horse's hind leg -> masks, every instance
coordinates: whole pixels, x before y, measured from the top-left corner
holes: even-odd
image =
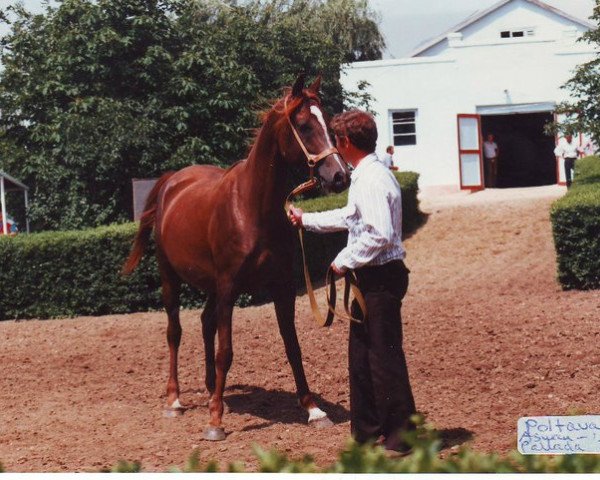
[[[327,416],[325,412],[318,408],[309,389],[303,367],[301,351],[298,340],[294,322],[295,312],[295,300],[296,290],[292,282],[285,284],[271,286],[271,290],[274,302],[279,329],[284,343],[286,354],[292,370],[296,385],[300,405],[309,413],[308,423],[319,428],[327,427],[333,425]]]
[[[202,324],[202,330],[205,353],[205,385],[210,397],[214,393],[215,387],[216,372],[215,367],[215,338],[217,326],[216,319],[216,296],[211,294],[208,298],[201,316]]]
[[[164,306],[168,317],[167,338],[169,349],[169,359],[170,363],[169,372],[169,378],[167,384],[167,406],[165,410],[165,416],[171,417],[179,415],[183,412],[183,408],[179,401],[179,396],[180,392],[178,378],[178,351],[180,344],[182,332],[179,315],[181,283],[179,279],[174,275],[167,272],[165,268],[161,264],[162,295]]]

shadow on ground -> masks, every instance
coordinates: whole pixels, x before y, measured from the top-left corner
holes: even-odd
[[[442,443],[441,449],[451,448],[455,446],[459,446],[473,439],[473,432],[461,427],[456,428],[436,430]]]
[[[261,387],[238,384],[227,388],[224,400],[230,412],[241,414],[248,414],[266,420],[264,424],[245,427],[245,430],[260,428],[276,423],[291,424],[307,424],[308,414],[299,406],[297,396],[292,392],[280,390],[268,390]],[[348,421],[350,412],[343,406],[326,401],[319,395],[313,394],[317,405],[327,413],[333,423],[342,423]]]

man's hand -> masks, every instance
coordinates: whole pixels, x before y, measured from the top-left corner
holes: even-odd
[[[337,276],[341,276],[340,277],[345,275],[346,269],[342,267],[343,268],[338,268],[333,261],[330,266],[330,267]]]
[[[299,208],[297,208],[292,205],[289,210],[288,213],[288,218],[294,227],[301,228],[303,227],[302,220],[303,210]]]

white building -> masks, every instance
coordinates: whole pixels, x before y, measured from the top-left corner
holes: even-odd
[[[498,187],[542,185],[565,182],[561,162],[553,154],[556,138],[544,134],[544,124],[553,121],[555,104],[568,99],[568,92],[560,88],[572,75],[576,66],[592,59],[595,53],[589,44],[576,41],[582,33],[595,27],[592,23],[575,17],[536,0],[503,0],[486,10],[477,13],[449,31],[425,43],[406,58],[354,63],[347,66],[343,80],[345,88],[354,89],[361,80],[369,81],[379,134],[377,150],[382,153],[388,145],[395,145],[394,163],[401,169],[419,172],[421,186],[446,185],[471,189],[485,188],[482,152],[482,136],[493,133],[500,150],[498,170]]]

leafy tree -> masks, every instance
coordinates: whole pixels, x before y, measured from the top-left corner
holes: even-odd
[[[552,125],[549,131],[559,131],[565,133],[585,132],[591,134],[596,143],[600,142],[600,54],[596,53],[595,58],[578,66],[573,77],[562,87],[569,91],[573,100],[559,104],[555,113],[566,114],[565,119],[559,124]],[[593,29],[584,33],[579,41],[583,41],[596,46],[600,45],[600,29]],[[589,17],[600,24],[600,0],[596,0],[593,16]]]
[[[155,177],[164,171],[196,163],[227,165],[243,156],[257,122],[256,111],[278,96],[282,85],[291,84],[298,71],[325,76],[324,100],[330,112],[338,111],[347,103],[369,100],[365,92],[344,92],[339,81],[342,62],[380,58],[383,44],[374,15],[363,0],[214,1],[203,0],[61,0],[57,7],[47,6],[44,14],[32,15],[20,4],[11,5],[0,21],[11,22],[11,31],[0,40],[0,60],[5,68],[0,73],[0,166],[32,187],[29,217],[38,229],[83,228],[130,218],[131,178]]]

